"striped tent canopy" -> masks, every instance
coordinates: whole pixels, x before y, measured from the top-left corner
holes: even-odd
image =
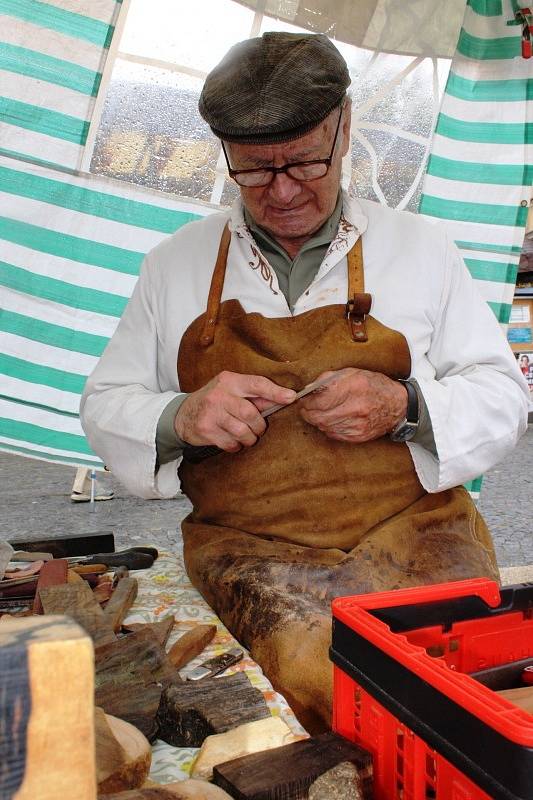
[[[508,24],[519,4],[494,0],[469,0],[438,117],[419,208],[420,213],[445,220],[480,291],[504,327],[509,321],[533,180],[533,61],[521,58],[521,28]],[[468,487],[474,492],[479,492],[481,483],[480,478]]]
[[[84,382],[113,332],[133,288],[143,255],[185,222],[214,210],[207,204],[189,202],[140,187],[101,178],[82,171],[84,151],[95,102],[121,6],[114,0],[0,0],[0,190],[3,203],[0,219],[0,373],[0,448],[20,454],[65,463],[102,466],[85,441],[78,417],[78,404]],[[505,25],[512,16],[511,2],[470,0],[437,126],[420,212],[447,220],[486,299],[503,323],[508,319],[525,216],[531,180],[531,63],[520,59],[520,28]],[[386,7],[400,15],[407,5],[390,0]]]

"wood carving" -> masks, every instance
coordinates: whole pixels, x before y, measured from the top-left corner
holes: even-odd
[[[0,751],[2,758],[0,773],[0,797],[12,800],[56,800],[73,796],[73,786],[77,800],[93,800],[96,796],[96,777],[94,753],[93,686],[93,649],[91,640],[80,627],[65,617],[49,617],[34,616],[3,621],[0,631]]]
[[[46,588],[58,585],[62,585],[67,583],[68,565],[65,560],[52,560],[45,563],[39,575],[35,593],[35,599],[33,608],[34,614],[43,614],[43,609],[42,602],[40,598],[40,591]]]
[[[123,632],[128,633],[143,630],[143,629],[150,630],[155,634],[156,638],[161,646],[165,647],[168,641],[170,634],[175,623],[175,619],[173,615],[168,615],[160,621],[152,623],[130,623],[122,626]]]
[[[343,762],[349,762],[356,766],[364,785],[364,793],[368,792],[372,760],[370,754],[337,734],[329,732],[324,734],[262,753],[257,753],[220,764],[214,768],[214,782],[226,791],[237,800],[299,800],[307,795],[310,786],[324,773]]]
[[[138,583],[135,578],[127,577],[119,581],[111,596],[104,610],[104,615],[110,623],[113,630],[116,634],[120,629],[123,621],[134,602],[137,596],[138,590]]]
[[[110,625],[86,581],[81,584],[72,583],[61,586],[54,586],[38,590],[45,614],[67,614],[80,624],[93,640],[96,646],[116,641],[116,637]],[[51,565],[56,562],[46,562]]]
[[[179,675],[169,662],[153,631],[143,629],[101,646],[95,649],[96,685],[95,701],[104,711],[127,721],[136,726],[151,742],[157,733],[156,718],[163,686],[181,682]]]
[[[163,692],[157,717],[159,728],[159,737],[168,743],[178,747],[199,747],[207,736],[216,733],[222,733],[244,723],[270,716],[270,712],[260,691],[252,687],[245,673],[237,673],[227,677],[206,679],[170,687]]]
[[[217,629],[216,625],[205,624],[196,626],[181,636],[169,650],[168,656],[173,665],[178,669],[184,666],[203,651],[207,645],[211,642],[216,634]]]
[[[140,731],[132,725],[115,717],[106,714],[98,706],[95,710],[96,760],[98,790],[99,794],[107,794],[139,788],[143,785],[149,773],[151,762],[151,749],[150,744]]]

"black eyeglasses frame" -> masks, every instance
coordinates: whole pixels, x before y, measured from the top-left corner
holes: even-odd
[[[345,106],[344,102],[341,107],[330,154],[327,158],[298,162],[292,162],[279,167],[263,167],[248,169],[235,170],[230,165],[228,155],[223,141],[221,140],[222,149],[224,154],[229,175],[239,186],[243,186],[238,180],[237,176],[241,174],[247,174],[261,172],[272,174],[270,180],[266,183],[253,186],[245,184],[243,188],[263,188],[271,184],[274,179],[275,175],[282,173],[288,174],[294,180],[303,181],[303,182],[320,179],[326,175],[332,163],[337,141],[340,124]],[[322,163],[326,166],[326,170],[323,175],[317,177],[307,178],[297,178],[291,175],[289,169]]]

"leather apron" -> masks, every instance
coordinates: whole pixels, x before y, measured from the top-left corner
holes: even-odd
[[[266,432],[254,446],[235,454],[221,453],[197,463],[182,461],[179,471],[183,492],[190,498],[194,509],[182,524],[186,567],[191,580],[226,625],[251,654],[311,732],[330,724],[332,669],[328,659],[331,630],[330,602],[334,597],[481,576],[499,578],[490,534],[464,487],[429,495],[420,484],[407,445],[391,441],[387,436],[361,444],[333,441],[301,418],[296,403],[271,415]],[[269,319],[258,313],[246,313],[237,299],[221,301],[230,236],[227,226],[223,233],[211,284],[207,311],[190,324],[181,341],[178,357],[178,373],[181,390],[189,393],[198,390],[223,370],[265,376],[279,385],[298,390],[325,371],[353,367],[382,373],[394,379],[409,378],[411,365],[408,345],[403,335],[368,316],[371,298],[365,294],[361,236],[348,254],[349,303],[324,306],[295,316]]]

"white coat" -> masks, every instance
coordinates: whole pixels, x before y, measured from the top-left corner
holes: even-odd
[[[419,479],[427,492],[438,492],[477,477],[500,461],[514,446],[527,427],[529,390],[495,317],[478,292],[456,248],[442,228],[410,213],[393,211],[372,202],[345,197],[339,230],[311,285],[298,300],[292,312],[296,315],[321,306],[347,302],[347,252],[362,233],[365,288],[373,297],[371,315],[385,325],[402,333],[408,342],[412,364],[411,376],[417,379],[431,419],[438,458],[419,444],[408,444]],[[81,420],[90,444],[115,475],[131,492],[146,498],[172,497],[179,489],[176,461],[164,464],[155,472],[156,455],[155,436],[159,417],[170,400],[180,392],[177,374],[177,355],[181,337],[192,321],[204,312],[222,230],[229,217],[232,235],[222,300],[238,298],[246,312],[258,312],[271,318],[291,315],[274,272],[258,248],[244,221],[242,207],[238,202],[230,212],[217,213],[184,226],[146,256],[136,288],[115,333],[85,387],[81,405]]]

